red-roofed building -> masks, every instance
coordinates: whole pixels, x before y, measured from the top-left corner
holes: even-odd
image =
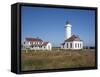
[[[22,44],[22,48],[23,47],[22,49],[27,49],[34,50],[51,50],[52,48],[52,47],[51,43],[47,42],[45,42],[39,38],[25,38],[25,40]]]
[[[65,35],[65,39],[63,43],[61,44],[61,48],[64,49],[82,49],[83,47],[83,42],[80,38],[79,36],[73,35],[71,33],[71,29],[72,25],[68,22],[66,22],[65,29],[66,34]]]

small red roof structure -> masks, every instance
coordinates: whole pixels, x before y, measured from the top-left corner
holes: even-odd
[[[83,41],[81,40],[80,40],[79,36],[73,35],[71,37],[66,40],[65,41],[65,42],[76,41]]]

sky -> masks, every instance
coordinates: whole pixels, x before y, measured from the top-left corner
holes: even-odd
[[[53,46],[60,46],[60,44],[64,42],[65,31],[65,27],[66,21],[70,21],[69,22],[72,26],[72,34],[77,35],[82,39],[80,40],[84,40],[83,41],[84,46],[95,46],[95,11],[93,10],[86,10],[72,9],[68,9],[52,8],[36,7],[22,6],[21,11],[21,22],[22,30],[21,34],[22,38],[23,41],[26,37],[30,37],[37,38],[37,37],[45,41],[49,41],[48,42],[52,43]]]

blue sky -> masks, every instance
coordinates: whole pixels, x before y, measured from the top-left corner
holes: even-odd
[[[94,46],[95,44],[95,11],[93,10],[84,10],[70,9],[66,9],[50,8],[38,7],[34,7],[22,6],[21,13],[21,20],[22,24],[21,22],[22,28],[22,40],[26,38],[27,37],[34,37],[34,38],[38,37],[45,41],[48,41],[52,43],[54,47],[55,46],[60,46],[60,44],[64,41],[65,31],[64,27],[67,20],[69,21],[72,26],[72,34],[78,35],[81,39],[82,40],[84,41],[84,46]]]

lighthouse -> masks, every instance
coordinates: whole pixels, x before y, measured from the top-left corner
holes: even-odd
[[[67,40],[70,36],[71,38],[71,28],[72,26],[69,22],[68,20],[65,25],[65,40]]]
[[[72,26],[69,22],[68,20],[65,25],[65,39],[63,43],[61,45],[61,49],[77,49],[75,50],[79,49],[83,49],[83,42],[80,38],[79,36],[73,34],[72,36],[71,32],[71,28]]]

